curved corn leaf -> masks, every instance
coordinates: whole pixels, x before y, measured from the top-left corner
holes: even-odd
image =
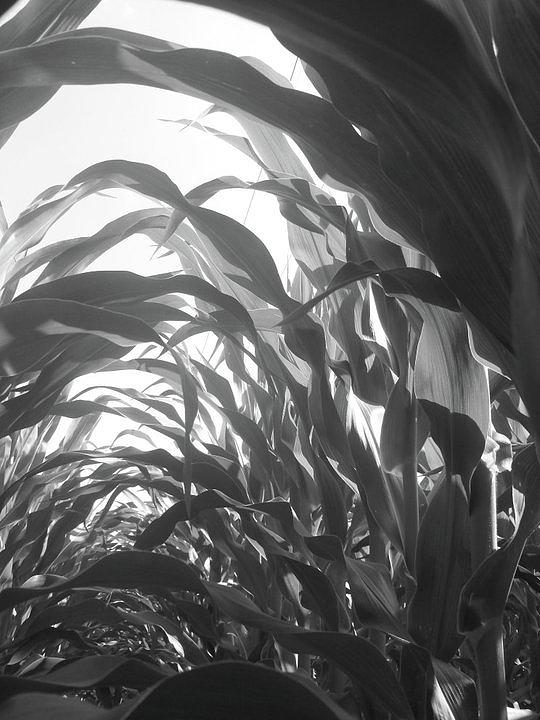
[[[2,333],[0,348],[2,355],[0,374],[7,376],[13,376],[35,369],[40,369],[51,356],[51,352],[57,355],[65,349],[65,340],[71,335],[91,334],[123,347],[131,347],[138,343],[149,343],[164,344],[159,335],[147,324],[132,316],[70,300],[45,298],[23,300],[9,304],[0,308],[0,326]]]
[[[415,268],[397,268],[381,270],[372,260],[367,260],[361,264],[349,262],[342,266],[336,273],[325,291],[320,293],[285,317],[280,324],[284,325],[294,321],[306,313],[324,299],[336,291],[354,282],[378,275],[381,283],[386,292],[390,294],[409,294],[422,301],[454,310],[458,309],[457,301],[440,278],[426,271]]]
[[[119,551],[103,558],[70,579],[55,580],[51,583],[46,581],[47,576],[36,576],[24,587],[4,589],[0,593],[0,611],[7,609],[27,600],[54,592],[59,592],[76,588],[96,586],[101,587],[111,587],[173,589],[206,594],[201,579],[194,569],[183,562],[172,557],[139,551]]]
[[[31,678],[11,678],[7,676],[0,677],[0,698],[3,700],[10,696],[26,692],[55,692],[59,693],[68,689],[83,689],[107,686],[124,686],[139,689],[144,689],[159,682],[174,673],[170,670],[166,670],[134,658],[128,658],[103,655],[99,656],[89,656],[57,665],[52,671],[45,674],[33,674]]]
[[[222,662],[195,669],[164,681],[133,702],[122,717],[126,720],[142,720],[152,714],[164,716],[174,707],[176,717],[187,720],[194,717],[211,720],[216,718],[246,720],[256,717],[270,720],[279,715],[285,718],[307,720],[316,717],[322,720],[351,720],[351,716],[314,685],[302,679],[258,665],[242,662]]]
[[[55,0],[45,4],[39,0],[32,0],[19,9],[17,13],[0,27],[0,50],[4,51],[8,49],[27,45],[49,36],[76,28],[98,5],[100,0],[73,0],[67,5],[61,0]],[[30,101],[36,111],[53,96],[58,88],[52,87],[39,89],[33,93],[33,97],[29,98],[27,92],[18,88],[8,88],[0,92],[1,104],[17,104],[22,101]],[[4,144],[17,127],[13,125],[5,130],[0,140],[0,147]]]
[[[61,717],[71,720],[76,718],[82,720],[121,720],[123,716],[123,708],[117,708],[113,710],[103,710],[89,703],[83,703],[78,699],[68,698],[62,699],[41,693],[30,693],[15,696],[5,701],[0,704],[0,719],[7,720],[52,720]]]

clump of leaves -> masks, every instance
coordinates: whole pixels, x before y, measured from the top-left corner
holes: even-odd
[[[246,153],[260,165],[264,178],[255,184],[223,176],[184,193],[159,169],[126,160],[103,161],[39,196],[5,233],[2,245],[2,400],[0,423],[6,471],[2,494],[3,667],[1,717],[138,717],[175,711],[174,717],[461,718],[535,717],[538,708],[536,530],[540,517],[538,489],[538,353],[535,328],[539,310],[536,86],[539,13],[529,0],[478,5],[457,2],[263,3],[218,3],[271,26],[285,46],[302,59],[319,96],[299,92],[261,63],[105,28],[74,29],[89,10],[80,3],[50,3],[46,24],[34,0],[0,32],[3,139],[63,84],[138,83],[190,93],[213,103],[197,125]],[[275,195],[287,227],[295,270],[281,278],[269,249],[249,228],[205,206],[213,196],[232,188]],[[66,210],[91,194],[113,187],[140,193],[154,206],[118,218],[91,237],[41,243],[47,231]],[[141,233],[167,253],[179,271],[145,277],[124,271],[92,271],[92,262],[117,243]],[[93,420],[104,413],[122,421],[124,429],[105,448],[92,446]],[[98,385],[101,371],[129,371],[152,376],[146,387]],[[216,107],[236,117],[246,134],[233,136],[212,129],[208,118]],[[92,386],[75,392],[72,381],[93,372]],[[292,137],[318,177],[309,172],[286,139]],[[346,190],[347,203],[338,204],[326,185]],[[60,448],[49,441],[66,427],[70,430]],[[211,338],[212,353],[199,351],[198,337]],[[39,279],[24,291],[24,280],[37,271]],[[65,693],[87,697],[84,706]]]

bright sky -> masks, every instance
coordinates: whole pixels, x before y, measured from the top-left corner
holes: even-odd
[[[10,169],[0,174],[0,199],[10,223],[38,193],[53,185],[63,183],[88,166],[107,159],[125,159],[151,164],[166,172],[183,192],[219,175],[236,175],[245,181],[256,181],[260,171],[254,162],[221,141],[192,128],[179,132],[179,126],[160,119],[196,118],[208,103],[169,91],[129,85],[64,87],[40,110],[22,123],[0,153],[0,166]],[[290,79],[301,89],[312,89],[297,59],[281,46],[268,28],[227,13],[176,0],[103,0],[81,27],[103,26],[116,27],[165,39],[183,45],[221,50],[240,56],[256,56]],[[280,272],[286,267],[286,229],[274,198],[257,192],[251,202],[251,191],[231,190],[219,194],[208,206],[244,221],[249,206],[247,225],[271,248]],[[130,210],[150,206],[152,202],[127,193],[116,194],[123,200],[92,197],[86,200],[60,220],[48,236],[49,241],[93,233],[112,219]],[[142,272],[159,272],[170,270],[170,265],[154,265],[151,270],[145,270],[150,245],[132,239],[103,258],[98,267],[117,266]],[[235,133],[239,128],[221,115],[211,119],[210,124]]]

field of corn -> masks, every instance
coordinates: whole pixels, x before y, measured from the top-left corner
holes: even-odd
[[[281,43],[300,60],[318,95],[301,92],[264,63],[111,28],[78,28],[100,0],[32,0],[0,28],[0,143],[65,85],[137,84],[185,93],[212,103],[196,126],[247,155],[262,168],[259,182],[224,176],[183,192],[157,167],[118,158],[83,168],[67,184],[46,188],[10,226],[3,222],[0,255],[0,720],[513,720],[540,717],[540,8],[536,0],[206,0],[202,3],[269,25]],[[270,194],[288,227],[292,271],[283,279],[266,245],[243,224],[204,205],[229,189]],[[90,236],[47,242],[47,232],[85,197],[118,188],[144,196],[148,208],[121,215]],[[149,277],[122,270],[91,270],[91,265],[111,248],[134,235],[143,235],[180,270]],[[131,427],[96,447],[93,431],[102,415],[123,419]],[[211,114],[226,111],[240,124],[241,135],[211,130]],[[109,374],[143,377],[142,384],[111,383]]]

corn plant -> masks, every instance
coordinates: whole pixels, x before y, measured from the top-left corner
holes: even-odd
[[[118,158],[82,169],[67,184],[47,189],[6,229],[0,246],[2,443],[0,718],[275,718],[489,720],[535,717],[540,710],[538,645],[539,393],[537,322],[540,314],[537,75],[540,58],[540,16],[532,0],[373,2],[205,2],[269,24],[285,47],[299,57],[318,94],[301,93],[264,63],[108,28],[75,29],[95,4],[32,1],[0,30],[1,139],[66,84],[136,83],[190,94],[210,102],[203,116],[186,121],[249,155],[261,167],[261,181],[222,176],[183,193],[159,168]],[[214,196],[231,189],[272,194],[287,225],[292,269],[282,278],[266,245],[243,224],[206,206]],[[64,213],[88,196],[114,187],[143,195],[150,207],[120,216],[91,236],[46,243],[45,234]],[[171,260],[171,272],[151,276],[91,269],[94,261],[116,244],[143,235]],[[210,124],[214,110],[234,116],[244,134],[223,134]],[[122,423],[105,445],[95,446],[94,426],[104,416]]]

